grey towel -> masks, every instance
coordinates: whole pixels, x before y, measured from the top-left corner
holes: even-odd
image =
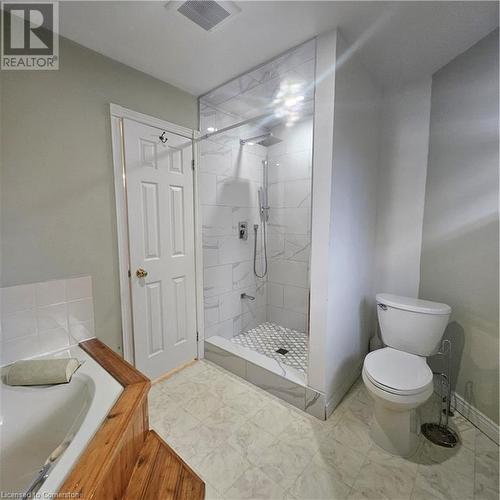
[[[70,381],[73,374],[81,364],[77,358],[58,358],[56,359],[23,360],[15,362],[9,367],[5,379],[6,384],[13,386],[48,385],[66,383]]]

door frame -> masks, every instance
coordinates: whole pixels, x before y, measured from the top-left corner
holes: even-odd
[[[126,176],[124,156],[123,119],[127,118],[146,125],[156,127],[184,137],[193,141],[193,158],[194,162],[193,175],[194,231],[195,282],[196,298],[197,358],[202,358],[204,353],[203,346],[204,331],[203,316],[202,237],[202,231],[198,191],[198,175],[199,155],[197,141],[201,135],[198,130],[191,129],[110,103],[110,112],[113,166],[119,267],[120,303],[121,307],[123,358],[135,366],[134,351],[134,338],[133,334],[131,284],[130,279],[130,266],[128,216],[126,193]]]

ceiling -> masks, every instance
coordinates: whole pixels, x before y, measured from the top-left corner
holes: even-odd
[[[432,1],[412,2],[408,1],[394,2],[373,1],[369,2],[297,1],[249,1],[237,2],[241,12],[212,32],[205,31],[171,8],[165,8],[166,1],[68,1],[60,3],[61,34],[73,41],[196,95],[203,94],[300,43],[332,28],[338,27],[380,85],[386,87],[397,86],[432,73],[498,26],[498,2],[464,1],[452,2]]]

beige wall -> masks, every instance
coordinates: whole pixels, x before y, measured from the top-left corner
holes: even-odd
[[[453,309],[451,323],[444,334],[453,341],[453,383],[457,393],[498,424],[499,398],[499,224],[498,203],[499,187],[498,170],[499,160],[498,31],[496,30],[433,75],[431,106],[429,158],[427,174],[422,245],[420,293],[421,298],[449,303]]]
[[[2,286],[6,286],[81,275],[92,275],[94,290],[96,335],[116,351],[122,350],[116,227],[109,111],[110,102],[191,128],[197,128],[197,103],[194,96],[61,38],[60,71],[4,71],[1,75],[1,198],[1,254]]]

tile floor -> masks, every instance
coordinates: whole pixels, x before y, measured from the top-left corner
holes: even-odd
[[[356,383],[329,419],[322,422],[286,404],[254,386],[206,361],[199,361],[168,379],[154,385],[150,394],[150,424],[193,468],[207,483],[207,499],[335,499],[382,498],[395,500],[410,499],[491,500],[499,498],[499,451],[496,445],[458,414],[453,419],[453,426],[461,435],[462,445],[452,450],[434,446],[423,439],[416,454],[409,459],[394,457],[377,448],[370,440],[368,427],[372,414],[372,403],[360,380]],[[425,415],[434,415],[431,403],[424,408]]]
[[[304,374],[307,370],[308,354],[308,337],[306,333],[301,332],[287,328],[271,322],[265,322],[246,332],[237,335],[231,338],[231,341],[248,348],[273,359],[279,362],[295,368]],[[289,351],[284,355],[276,352],[280,347]]]

